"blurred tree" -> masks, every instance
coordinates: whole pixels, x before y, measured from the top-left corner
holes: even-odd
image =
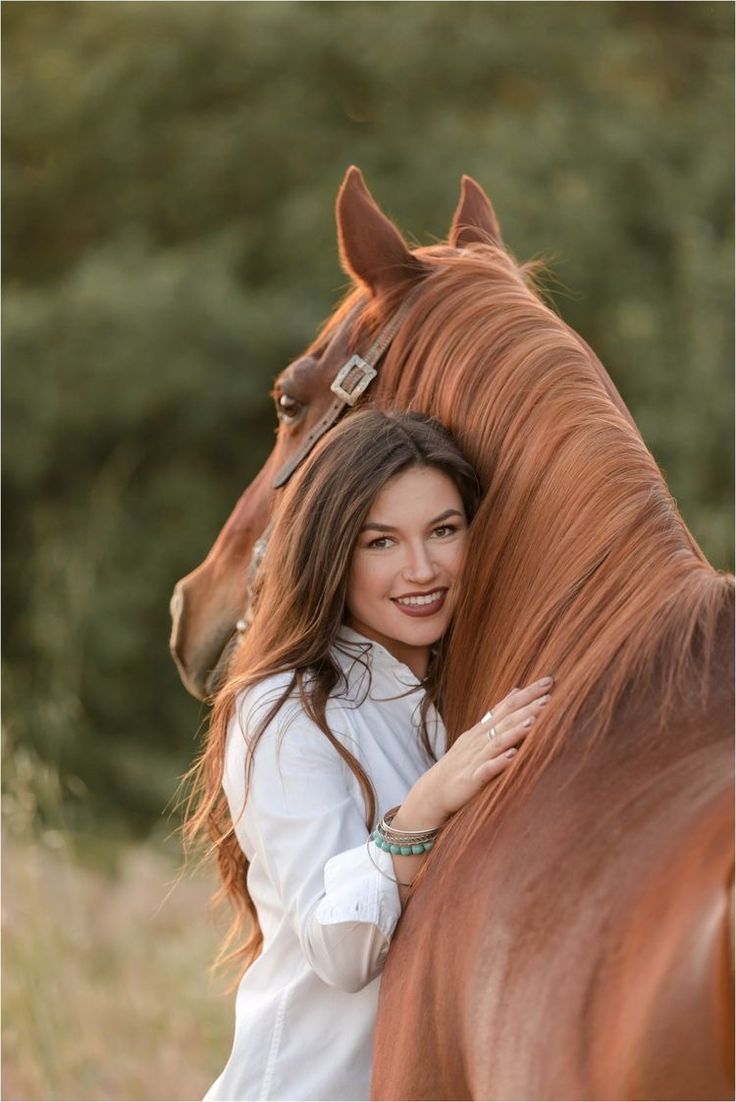
[[[167,653],[167,600],[174,582],[202,559],[235,499],[269,451],[273,420],[266,393],[273,375],[307,342],[347,283],[337,263],[333,215],[335,192],[349,163],[360,165],[379,200],[417,244],[446,235],[463,171],[475,176],[494,198],[507,240],[518,256],[550,255],[558,308],[597,350],[629,404],[697,538],[718,567],[732,565],[732,33],[730,5],[685,3],[210,3],[11,3],[3,4],[5,188],[5,504],[6,715],[10,734],[87,784],[96,814],[107,810],[144,830],[159,813],[191,755],[201,710],[183,692]]]

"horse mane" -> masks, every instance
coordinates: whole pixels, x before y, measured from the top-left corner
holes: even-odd
[[[508,251],[488,241],[459,250],[442,244],[414,251],[425,263],[424,290],[413,304],[382,366],[375,402],[432,414],[451,430],[480,476],[485,496],[471,529],[464,585],[448,643],[441,705],[450,743],[511,689],[550,672],[557,679],[553,698],[508,772],[481,793],[462,816],[465,839],[502,808],[508,798],[533,785],[552,758],[568,744],[575,725],[585,716],[587,749],[603,737],[623,693],[634,687],[653,692],[652,726],[660,729],[696,664],[704,697],[710,689],[706,662],[731,580],[711,568],[683,521],[660,472],[609,376],[587,344],[545,303],[535,286],[535,266],[519,265]],[[353,336],[363,340],[391,315],[402,296],[401,288],[378,308],[356,287],[342,304],[341,319],[357,308]]]

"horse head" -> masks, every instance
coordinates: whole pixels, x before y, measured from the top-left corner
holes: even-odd
[[[330,389],[354,356],[370,358],[371,343],[381,339],[381,327],[404,319],[411,294],[418,298],[422,284],[445,253],[456,253],[479,241],[503,247],[493,207],[480,186],[468,176],[463,176],[460,196],[446,246],[413,251],[370,194],[360,170],[353,166],[347,172],[337,197],[336,214],[339,252],[342,265],[354,285],[308,347],[277,376],[272,393],[278,425],[275,446],[261,470],[242,494],[204,561],[176,584],[170,603],[172,622],[170,649],[183,683],[191,694],[202,700],[212,692],[241,633],[247,629],[253,570],[279,489],[316,442],[343,413],[349,414],[359,397],[362,403],[392,400],[395,388],[391,370],[374,381],[357,371],[347,373],[352,389]]]

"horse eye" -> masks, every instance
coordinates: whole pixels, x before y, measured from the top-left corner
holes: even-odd
[[[277,414],[280,420],[284,422],[292,422],[299,416],[303,409],[303,404],[285,393],[281,393],[277,398],[276,403]]]

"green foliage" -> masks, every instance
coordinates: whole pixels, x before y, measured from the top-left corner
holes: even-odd
[[[274,375],[309,339],[347,284],[337,262],[333,210],[336,190],[349,163],[359,164],[379,201],[417,244],[446,236],[463,171],[476,177],[493,197],[508,242],[519,257],[551,256],[558,309],[598,352],[631,408],[694,533],[717,567],[731,566],[732,9],[726,4],[400,3],[9,3],[3,4],[5,64],[5,465],[5,684],[9,737],[86,783],[95,813],[121,814],[143,830],[158,816],[191,757],[202,710],[185,696],[167,653],[167,600],[175,581],[202,560],[232,505],[270,449],[273,420],[266,392]]]

